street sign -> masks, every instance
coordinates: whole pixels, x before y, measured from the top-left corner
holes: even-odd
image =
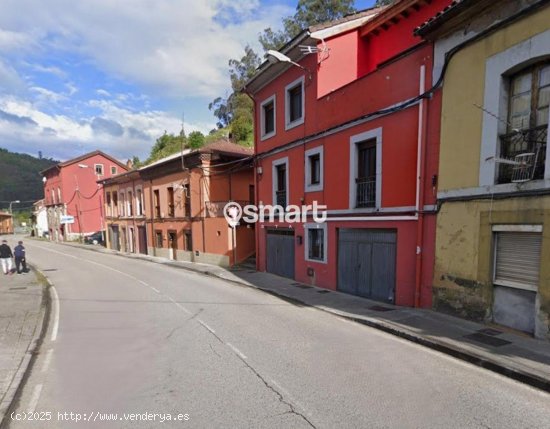
[[[60,218],[60,223],[63,224],[73,224],[74,222],[74,216],[66,215],[62,215]]]

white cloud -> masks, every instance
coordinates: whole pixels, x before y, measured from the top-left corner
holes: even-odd
[[[107,90],[101,89],[97,89],[96,91],[96,95],[97,94],[104,97],[110,97],[111,95]]]

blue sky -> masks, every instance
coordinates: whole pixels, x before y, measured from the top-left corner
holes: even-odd
[[[179,133],[184,111],[186,133],[197,129],[205,133],[214,127],[215,120],[208,108],[208,103],[217,96],[226,96],[229,92],[227,63],[230,58],[240,58],[246,43],[256,46],[258,34],[266,27],[278,28],[283,17],[293,14],[297,1],[252,0],[50,0],[0,0],[0,143],[0,147],[35,155],[41,150],[44,156],[64,160],[90,150],[101,149],[123,160],[135,155],[145,158],[156,138],[164,132]],[[355,3],[357,10],[371,7],[374,0],[362,0]]]

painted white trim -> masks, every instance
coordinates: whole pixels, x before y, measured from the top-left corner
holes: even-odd
[[[276,193],[277,187],[276,174],[277,170],[276,167],[280,165],[286,165],[285,177],[286,183],[286,206],[288,206],[289,196],[289,161],[288,157],[285,157],[272,161],[272,204],[276,206]]]
[[[274,94],[266,99],[260,103],[260,140],[263,141],[268,139],[276,135],[276,95]],[[265,132],[265,119],[264,106],[272,102],[273,104],[273,118],[274,128],[272,132],[268,133]]]
[[[140,216],[144,216],[145,212],[144,207],[144,196],[142,184],[137,186],[135,186],[135,193],[134,198],[136,203],[135,206],[135,216],[140,217]],[[138,198],[138,191],[141,191],[141,199]],[[139,200],[139,205],[141,208],[140,213],[138,213],[138,202]]]
[[[114,165],[111,165],[110,168],[110,174],[112,175],[116,175],[118,172],[118,167]],[[114,173],[113,171],[114,168]]]
[[[501,225],[492,225],[492,232],[533,232],[540,233],[544,230],[542,225],[528,225],[506,224]]]
[[[125,217],[126,215],[126,198],[125,191],[123,190],[118,190],[118,198],[117,200],[119,209],[118,212],[118,216],[121,217]]]
[[[308,223],[304,224],[304,256],[306,261],[311,262],[322,263],[326,264],[328,259],[327,257],[328,239],[328,235],[327,226],[326,222],[321,224],[317,223]],[[309,234],[308,229],[323,229],[323,259],[313,259],[309,258]]]
[[[127,189],[126,187],[126,211],[128,217],[132,216],[132,218],[135,214],[135,212],[133,202],[134,194],[133,189],[132,187],[128,187]],[[129,198],[130,194],[130,192],[132,196],[133,197]]]
[[[445,190],[446,191],[439,191],[437,195],[438,199],[442,199],[458,197],[473,197],[483,195],[509,193],[525,191],[540,190],[550,188],[550,180],[534,180],[529,182],[517,183],[510,183],[488,186],[465,188]],[[517,197],[521,197],[520,193]]]
[[[358,157],[357,144],[370,139],[376,139],[376,196],[375,209],[381,209],[382,183],[382,126],[350,137],[350,149],[349,182],[349,209],[356,209],[356,186],[355,181],[358,172],[357,157]]]
[[[285,87],[285,131],[293,128],[304,123],[305,119],[305,87],[304,83],[306,78],[302,75],[301,77],[292,82]],[[289,117],[290,111],[290,107],[289,90],[294,89],[297,85],[301,85],[302,95],[302,116],[298,119],[291,122]]]
[[[507,118],[508,114],[507,91],[507,81],[505,74],[511,70],[523,64],[528,65],[530,60],[545,56],[550,55],[550,30],[547,30],[490,57],[486,61],[484,103],[484,108],[501,118]],[[505,124],[489,114],[483,113],[481,149],[480,153],[479,186],[490,186],[495,184],[497,169],[494,157],[499,155],[499,135],[505,132]],[[546,166],[550,166],[550,151],[546,153]],[[550,168],[545,169],[545,179],[550,179]]]
[[[321,145],[314,148],[305,151],[305,175],[304,173],[305,181],[305,192],[314,192],[323,190],[324,182],[324,147]],[[320,180],[318,184],[311,184],[311,178],[310,157],[319,154],[320,170]]]

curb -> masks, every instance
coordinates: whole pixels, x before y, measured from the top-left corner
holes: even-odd
[[[40,306],[40,313],[39,320],[35,327],[33,336],[14,376],[0,406],[0,409],[6,409],[4,416],[0,414],[0,429],[7,428],[11,420],[8,417],[17,405],[19,397],[26,383],[38,354],[39,349],[42,344],[47,332],[51,310],[51,301],[49,295],[50,282],[43,273],[34,266],[29,264],[37,279],[42,285],[42,298]],[[44,280],[41,277],[45,278],[47,285],[44,284]]]
[[[153,263],[162,264],[200,274],[213,277],[238,285],[256,289],[276,297],[297,306],[314,308],[321,311],[373,328],[431,349],[483,368],[536,388],[550,393],[550,379],[546,379],[525,371],[505,366],[498,362],[481,355],[465,352],[461,349],[450,344],[417,334],[402,327],[397,327],[390,323],[386,323],[372,318],[355,316],[348,313],[335,310],[322,306],[309,304],[301,300],[288,296],[276,291],[233,279],[229,279],[209,270],[204,271],[198,268],[180,265],[169,260],[163,261],[158,261],[147,255],[141,255],[135,256],[103,248],[99,248],[79,246],[73,246],[93,251],[123,257],[148,261]],[[66,245],[71,246],[70,244],[60,243]]]

